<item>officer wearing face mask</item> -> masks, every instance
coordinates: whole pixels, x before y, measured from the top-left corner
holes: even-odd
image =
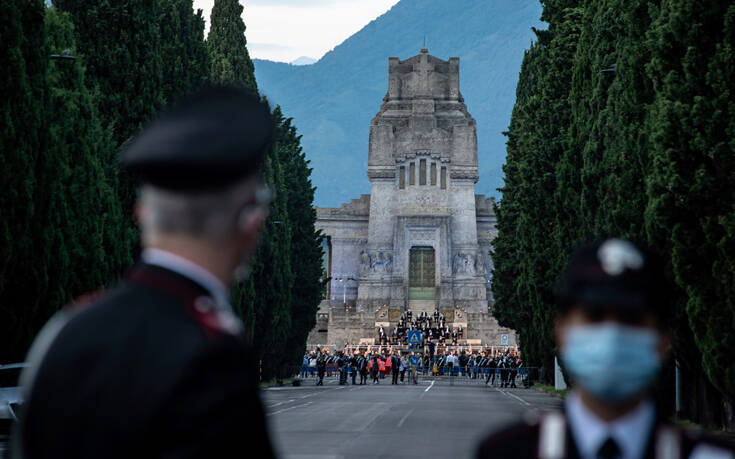
[[[564,458],[600,459],[666,458],[735,458],[734,451],[730,447],[711,439],[700,437],[667,424],[658,411],[651,392],[670,349],[669,339],[664,330],[665,316],[671,313],[662,263],[654,254],[626,240],[608,239],[578,248],[555,291],[558,307],[556,337],[562,363],[572,382],[572,389],[565,401],[563,412],[548,414],[489,436],[480,444],[477,458],[503,457],[557,459]]]

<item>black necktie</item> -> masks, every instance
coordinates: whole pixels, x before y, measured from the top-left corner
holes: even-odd
[[[608,437],[602,445],[598,451],[597,456],[598,459],[616,459],[620,457],[621,453],[620,449],[618,445],[612,437]]]

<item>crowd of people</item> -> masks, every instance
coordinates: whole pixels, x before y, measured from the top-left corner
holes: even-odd
[[[437,310],[431,315],[424,311],[414,318],[410,308],[401,315],[400,319],[394,328],[390,332],[390,337],[384,327],[379,327],[377,331],[378,342],[382,345],[392,344],[393,345],[408,345],[408,332],[411,330],[418,330],[422,332],[422,338],[427,342],[449,343],[457,345],[464,335],[464,328],[460,325],[455,329],[448,324],[445,316]]]
[[[381,380],[391,377],[391,384],[410,383],[417,384],[418,375],[465,377],[472,379],[484,378],[486,384],[515,388],[518,375],[524,376],[525,372],[522,359],[517,351],[509,349],[503,352],[483,351],[443,351],[435,355],[432,347],[427,345],[428,352],[381,348],[376,352],[354,350],[354,352],[339,351],[333,355],[328,349],[318,349],[304,355],[300,373],[302,378],[317,377],[316,385],[323,385],[324,377],[339,374],[339,385],[347,384],[350,377],[353,385],[366,385],[369,379],[373,384],[379,384]]]

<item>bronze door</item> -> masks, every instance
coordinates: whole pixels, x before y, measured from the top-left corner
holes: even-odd
[[[431,247],[411,247],[409,257],[409,300],[413,299],[417,300],[422,299],[430,300],[435,298],[435,250]]]

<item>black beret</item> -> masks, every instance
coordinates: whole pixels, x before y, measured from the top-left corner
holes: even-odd
[[[195,190],[219,188],[257,172],[273,137],[273,126],[269,106],[248,91],[232,87],[210,87],[198,92],[164,113],[143,130],[121,153],[121,165],[143,181],[162,188],[180,190]]]
[[[563,307],[575,305],[583,308],[613,310],[633,313],[650,312],[662,318],[667,305],[667,284],[662,259],[653,250],[624,239],[610,238],[586,244],[578,248],[572,255],[566,270],[557,285],[554,293],[559,304]]]

